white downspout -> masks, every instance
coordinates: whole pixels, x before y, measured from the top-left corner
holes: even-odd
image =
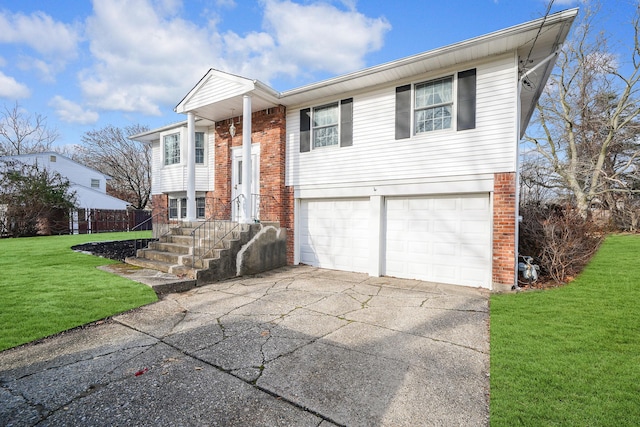
[[[522,74],[518,80],[517,93],[517,120],[516,163],[516,168],[515,184],[516,188],[515,203],[515,244],[514,287],[518,289],[518,259],[519,253],[518,249],[519,245],[519,225],[520,221],[519,208],[520,198],[519,185],[520,181],[519,146],[521,135],[521,97],[522,85],[527,76],[543,65],[556,57],[559,53],[560,49],[558,49],[545,58],[534,67]]]

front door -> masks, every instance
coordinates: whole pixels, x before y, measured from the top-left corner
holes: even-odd
[[[232,189],[232,219],[237,222],[243,217],[244,207],[244,203],[242,197],[243,192],[242,171],[243,158],[242,157],[242,147],[232,147],[232,175],[231,179]],[[252,144],[252,157],[251,162],[252,166],[251,199],[250,204],[251,213],[250,217],[254,219],[259,219],[259,176],[260,166],[259,162],[260,156],[260,148],[259,144]]]

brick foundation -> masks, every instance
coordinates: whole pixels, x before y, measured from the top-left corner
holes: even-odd
[[[493,259],[492,278],[494,284],[510,286],[514,284],[515,277],[516,229],[516,194],[517,188],[515,180],[517,174],[513,173],[497,173],[494,177],[493,212]]]

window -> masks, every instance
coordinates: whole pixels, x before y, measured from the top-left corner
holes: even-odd
[[[169,198],[169,219],[183,219],[187,217],[187,198]],[[196,197],[196,218],[205,218],[205,197]]]
[[[415,93],[414,128],[416,134],[431,131],[451,128],[452,124],[453,106],[453,76],[422,83],[415,85]]]
[[[339,142],[339,121],[338,123],[339,116],[338,103],[328,105],[314,108],[313,110],[312,119],[313,126],[312,130],[313,140],[313,148],[326,147],[326,146],[337,145]]]
[[[454,129],[460,131],[476,128],[476,69],[469,69],[450,76],[424,82],[396,87],[395,134],[395,140],[410,138],[414,135],[445,129]]]
[[[187,216],[187,199],[185,198],[181,198],[180,201],[180,217],[182,218],[186,218]]]
[[[205,198],[203,197],[197,197],[196,200],[196,217],[199,218],[205,218]]]
[[[204,136],[204,132],[195,132],[195,164],[204,164],[205,149]]]
[[[177,219],[178,217],[178,199],[170,198],[169,201],[169,218],[173,219]]]
[[[100,188],[100,180],[98,179],[91,179],[91,188]]]
[[[164,165],[169,165],[176,164],[180,163],[180,133],[174,133],[176,134],[166,135],[163,137],[164,147]]]
[[[57,162],[57,157],[54,155],[50,155],[50,162]]]
[[[306,152],[319,148],[338,145],[341,147],[351,146],[353,143],[353,98],[349,98],[334,103],[312,108],[308,108],[300,110],[300,152]]]

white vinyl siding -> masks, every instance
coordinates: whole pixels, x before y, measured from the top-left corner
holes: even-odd
[[[244,94],[254,88],[250,80],[240,77],[225,74],[223,78],[210,77],[205,81],[199,83],[199,90],[189,99],[184,104],[185,111],[199,108],[235,96]]]
[[[183,158],[180,164],[171,165],[165,166],[163,158],[162,136],[161,139],[152,143],[152,194],[170,193],[186,191],[187,174],[186,159]],[[196,163],[196,191],[213,191],[214,163],[214,127],[209,128],[196,128],[196,132],[204,134],[204,149],[203,153],[204,157],[202,164]],[[181,127],[171,131],[167,132],[167,134],[175,133],[176,131],[180,132],[182,144],[181,151],[186,154],[186,128]]]
[[[454,129],[444,132],[427,132],[402,140],[395,140],[395,88],[398,83],[353,96],[353,146],[348,150],[318,150],[299,154],[299,132],[300,126],[299,109],[289,109],[287,113],[287,162],[286,185],[341,185],[386,180],[405,180],[515,171],[516,129],[516,91],[517,71],[516,62],[511,54],[488,63],[475,65],[477,72],[476,128],[457,133]],[[459,69],[451,70],[450,74],[472,68],[475,64],[467,64]],[[430,80],[427,75],[407,84]]]

